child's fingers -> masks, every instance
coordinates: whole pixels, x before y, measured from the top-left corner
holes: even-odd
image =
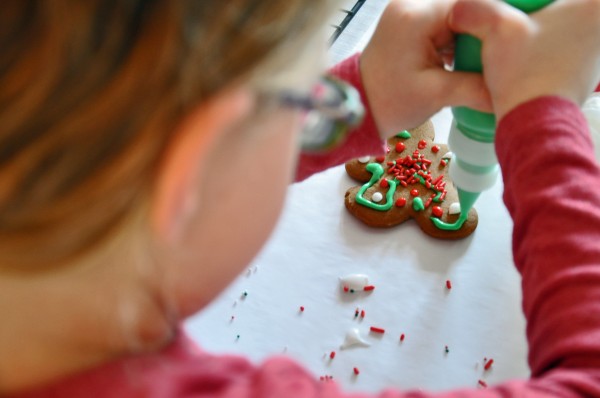
[[[442,106],[464,106],[484,112],[491,112],[493,111],[491,98],[482,75],[473,73],[456,71],[452,72],[441,70],[430,71],[432,75],[428,78],[429,84],[435,85],[438,94],[437,98],[441,101],[443,101]]]
[[[458,0],[455,4],[449,15],[448,24],[453,31],[460,33],[466,33],[476,37],[484,41],[491,34],[501,29],[508,31],[521,28],[528,23],[527,15],[517,9],[510,6],[503,2],[488,0]]]

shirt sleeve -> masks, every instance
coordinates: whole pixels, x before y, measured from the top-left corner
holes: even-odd
[[[339,78],[353,85],[359,92],[366,111],[365,117],[360,125],[356,128],[350,131],[343,143],[329,151],[322,153],[301,153],[295,179],[297,182],[305,179],[313,174],[343,163],[351,159],[367,155],[378,155],[384,152],[385,145],[384,140],[380,137],[369,107],[369,103],[362,82],[359,65],[360,55],[361,54],[357,53],[338,64],[329,70],[329,74]]]

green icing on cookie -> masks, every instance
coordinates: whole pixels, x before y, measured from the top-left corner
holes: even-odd
[[[362,205],[378,211],[388,211],[393,205],[393,196],[396,190],[397,184],[396,180],[388,180],[389,184],[389,188],[386,197],[386,203],[382,204],[375,203],[364,198],[365,191],[372,186],[381,178],[384,173],[383,167],[378,163],[370,163],[366,166],[366,170],[372,174],[370,181],[363,185],[356,195],[356,202]]]
[[[411,138],[411,134],[407,130],[403,130],[403,131],[397,134],[396,135],[397,138],[402,138],[407,139]]]
[[[422,211],[426,208],[425,207],[421,198],[419,197],[415,197],[413,200],[413,209],[418,212],[421,211]]]

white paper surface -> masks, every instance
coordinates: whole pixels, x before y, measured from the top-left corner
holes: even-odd
[[[218,353],[236,353],[247,356],[258,363],[269,355],[286,355],[297,360],[316,376],[330,375],[347,391],[377,391],[386,388],[441,390],[464,386],[476,388],[480,379],[492,385],[508,379],[527,377],[525,325],[521,310],[520,279],[513,265],[511,251],[512,223],[501,200],[501,180],[490,190],[482,194],[475,206],[479,214],[479,225],[472,237],[459,241],[440,241],[425,236],[413,221],[390,229],[370,229],[352,217],[344,208],[344,192],[355,184],[340,166],[316,175],[301,183],[290,186],[287,201],[279,224],[266,246],[249,268],[213,304],[187,322],[186,328],[205,350]],[[342,291],[338,278],[351,273],[365,273],[375,287],[375,291],[350,294]],[[358,328],[370,346],[339,350],[345,335],[352,328]],[[444,110],[434,118],[438,142],[446,142],[451,118],[449,110]],[[483,357],[495,359],[492,368],[486,372],[483,368]],[[369,326],[385,328],[384,335],[369,333]],[[364,319],[354,317],[356,308],[366,311]],[[452,290],[445,289],[446,279],[452,282]],[[328,357],[330,351],[337,351],[334,360]],[[360,370],[358,377],[353,374],[354,366]],[[400,343],[400,334],[405,334],[405,341]]]

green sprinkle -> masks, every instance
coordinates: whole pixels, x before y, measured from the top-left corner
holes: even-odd
[[[411,134],[406,130],[404,130],[397,134],[396,135],[397,138],[402,138],[407,139],[411,138]]]
[[[422,211],[426,208],[425,207],[421,198],[419,197],[415,197],[413,200],[413,209],[418,212],[418,211]]]

